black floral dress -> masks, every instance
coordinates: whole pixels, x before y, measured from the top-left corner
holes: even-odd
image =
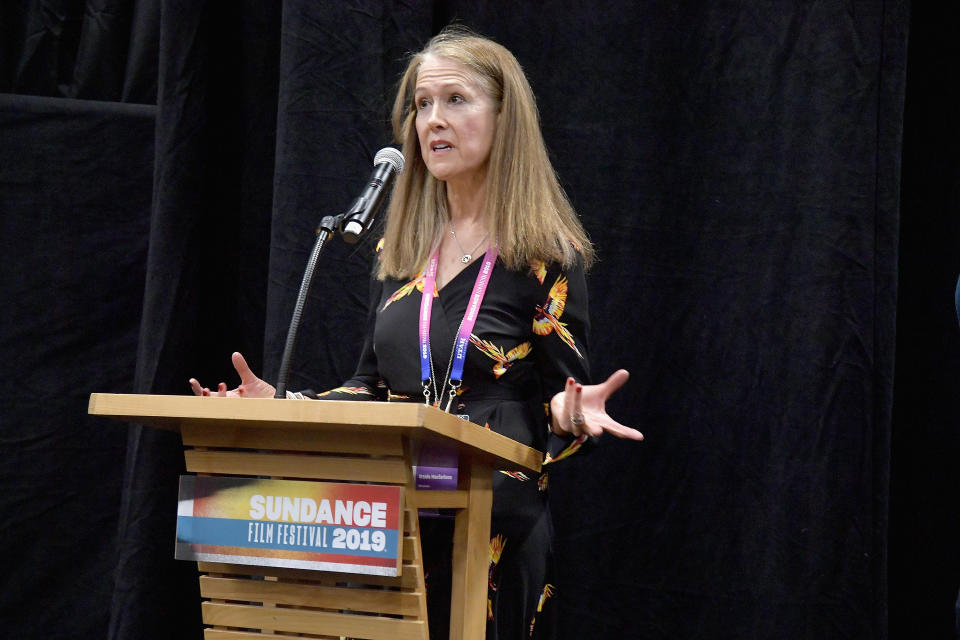
[[[566,269],[537,262],[522,271],[510,271],[499,261],[493,270],[470,340],[461,388],[451,411],[526,445],[546,452],[548,443],[549,399],[563,388],[568,375],[583,383],[588,381],[587,343],[588,322],[587,291],[582,267]],[[491,537],[487,639],[496,640],[552,637],[553,631],[551,608],[554,587],[550,582],[551,528],[546,506],[546,477],[507,469],[495,473]],[[424,280],[422,273],[410,282],[373,280],[366,341],[355,376],[340,387],[319,395],[326,399],[371,399],[395,401],[423,401],[418,343],[418,319]],[[482,262],[478,258],[435,293],[430,330],[433,364],[438,380],[448,368],[448,359]],[[431,601],[430,622],[431,638],[446,637],[448,600],[446,550],[441,540],[452,532],[450,520],[421,518],[428,586]]]

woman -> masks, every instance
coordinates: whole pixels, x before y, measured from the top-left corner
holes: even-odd
[[[461,30],[448,29],[431,40],[408,64],[393,107],[394,135],[403,146],[406,168],[394,187],[373,285],[367,335],[357,371],[343,386],[319,395],[324,398],[430,402],[527,445],[546,451],[548,430],[564,438],[570,452],[588,436],[605,432],[639,441],[643,435],[612,420],[603,407],[607,398],[628,379],[621,369],[600,385],[587,385],[587,295],[584,272],[594,256],[590,242],[555,177],[542,139],[533,93],[516,59],[503,46]],[[547,583],[550,537],[545,498],[539,480],[519,473],[497,473],[494,482],[488,638],[546,637],[551,632],[542,610],[553,589]],[[272,397],[274,388],[254,375],[238,353],[233,361],[242,384],[230,392],[222,382],[215,393],[190,379],[195,394]]]

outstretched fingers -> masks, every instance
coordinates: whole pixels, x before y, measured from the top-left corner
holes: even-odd
[[[641,441],[644,439],[643,434],[639,431],[612,420],[610,420],[602,425],[603,431],[611,434],[619,438]]]
[[[588,411],[595,418],[590,421],[592,427],[588,432],[592,435],[599,435],[604,432],[610,433],[616,437],[635,440],[643,440],[643,434],[635,429],[626,426],[613,419],[606,411],[605,404],[607,399],[624,385],[629,378],[629,372],[624,369],[619,369],[612,374],[603,382],[597,385],[592,389],[596,392],[591,395]]]
[[[216,396],[223,397],[227,396],[227,387],[226,383],[222,382],[219,383],[216,391],[211,391],[210,388],[201,386],[196,378],[190,378],[188,382],[194,395],[199,396]]]
[[[602,384],[584,386],[571,377],[567,378],[563,390],[555,395],[551,401],[552,416],[551,429],[558,435],[570,434],[576,437],[584,435],[599,436],[606,432],[616,437],[640,441],[644,438],[641,433],[614,420],[607,412],[605,406],[606,400],[628,380],[629,374],[626,370],[620,369],[609,376]]]

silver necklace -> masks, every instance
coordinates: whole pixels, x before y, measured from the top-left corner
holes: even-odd
[[[450,233],[458,247],[462,255],[460,261],[465,264],[469,263],[473,259],[473,255],[482,245],[486,240],[489,234],[485,234],[478,244],[472,251],[468,252],[464,250],[457,237],[451,222],[449,225]]]

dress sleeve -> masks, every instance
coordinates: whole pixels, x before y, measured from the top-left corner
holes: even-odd
[[[568,376],[584,384],[590,384],[588,336],[589,332],[589,319],[588,296],[585,274],[580,262],[572,267],[562,270],[558,265],[545,270],[541,265],[537,278],[540,282],[540,297],[534,312],[533,324],[534,348],[538,355],[537,361],[540,372],[544,417],[543,428],[549,430],[550,412],[550,399],[564,388]],[[571,442],[569,438],[565,439],[554,436],[550,438],[548,452],[564,450]]]
[[[365,339],[357,367],[352,377],[337,387],[320,393],[302,392],[307,396],[323,400],[386,400],[386,386],[380,375],[374,345],[374,332],[377,314],[377,308],[381,295],[383,283],[375,277],[371,277],[369,306],[366,321]]]

